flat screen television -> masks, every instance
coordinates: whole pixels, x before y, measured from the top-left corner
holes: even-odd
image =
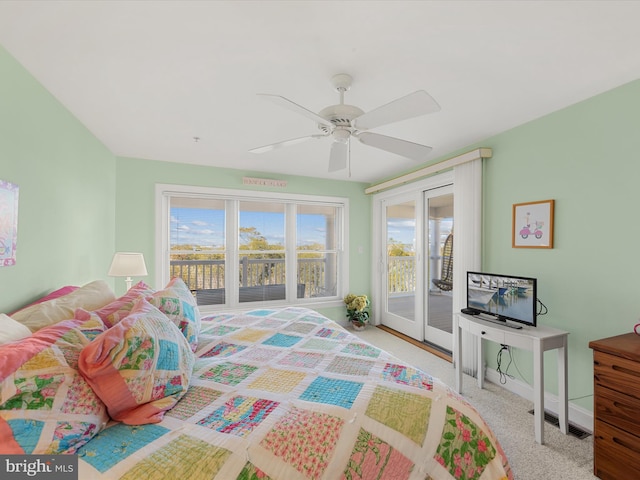
[[[467,275],[467,307],[465,311],[474,314],[483,314],[488,315],[501,322],[511,321],[530,326],[535,327],[537,315],[537,278],[469,271]]]

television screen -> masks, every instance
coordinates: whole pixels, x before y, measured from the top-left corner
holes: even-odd
[[[537,303],[537,279],[526,277],[478,272],[467,272],[467,309],[490,315],[504,321],[509,320],[536,327]]]

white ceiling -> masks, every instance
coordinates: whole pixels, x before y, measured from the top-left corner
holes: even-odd
[[[335,73],[349,73],[355,80],[344,101],[367,111],[419,89],[427,90],[442,106],[440,112],[378,128],[375,132],[433,146],[430,160],[640,77],[640,1],[121,1],[0,1],[0,43],[116,155],[269,172],[271,179],[286,174],[372,182],[419,166],[415,162],[352,141],[351,170],[327,173],[330,140],[314,140],[259,155],[247,152],[250,148],[319,132],[313,121],[258,97],[257,93],[279,94],[315,112],[339,100],[329,81]]]

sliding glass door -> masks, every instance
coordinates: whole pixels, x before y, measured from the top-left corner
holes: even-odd
[[[420,339],[423,331],[421,319],[421,297],[416,295],[421,292],[422,277],[421,258],[416,247],[421,243],[420,217],[419,213],[422,209],[421,203],[415,193],[410,195],[395,197],[383,202],[383,218],[384,242],[381,254],[381,263],[383,290],[384,294],[383,309],[381,313],[382,323],[413,338]]]
[[[418,190],[394,195],[387,194],[379,200],[375,209],[380,218],[379,271],[381,301],[377,306],[382,324],[419,341],[426,342],[446,351],[452,350],[453,270],[453,208],[454,202],[453,185],[441,183]]]
[[[475,158],[457,165],[450,170],[386,191],[375,194],[373,203],[374,255],[373,299],[375,320],[420,341],[426,341],[448,351],[452,350],[452,313],[465,307],[466,289],[466,271],[479,269],[481,264],[482,212],[482,158]],[[401,292],[395,286],[392,265],[402,253],[397,254],[393,248],[396,243],[411,244],[409,257],[413,256],[415,279],[413,290],[407,289]],[[400,293],[410,296],[410,290],[414,296],[413,310],[401,310],[394,304]],[[415,234],[415,241],[392,241],[400,237],[393,228],[402,224]]]
[[[428,280],[425,285],[426,305],[424,319],[424,340],[444,350],[451,351],[452,347],[453,280],[453,263],[454,223],[453,214],[454,198],[452,186],[446,186],[424,192],[424,210],[428,219],[425,223],[426,231],[424,237],[427,241],[425,247],[427,252],[426,273]]]

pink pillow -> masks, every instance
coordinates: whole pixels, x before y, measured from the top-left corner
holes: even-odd
[[[108,330],[101,334],[82,351],[79,360],[79,371],[106,405],[110,416],[115,420],[134,425],[160,422],[165,414],[187,391],[195,359],[194,355],[184,336],[172,322],[156,308],[142,298],[133,308],[128,316]]]
[[[77,360],[80,353],[96,332],[104,332],[104,326],[98,317],[93,317],[88,320],[66,320],[40,330],[29,337],[0,347],[0,397],[2,404],[0,411],[0,454],[72,454],[100,431],[109,421],[105,406],[92,390],[77,370]]]
[[[137,301],[146,296],[154,293],[154,290],[142,281],[130,288],[123,296],[122,296],[101,308],[95,312],[104,322],[108,328],[112,327],[128,315]]]
[[[78,286],[64,286],[33,302],[29,304],[24,306],[18,310],[12,312],[9,316],[31,306],[39,304],[43,302],[55,299],[61,297],[78,289]]]

